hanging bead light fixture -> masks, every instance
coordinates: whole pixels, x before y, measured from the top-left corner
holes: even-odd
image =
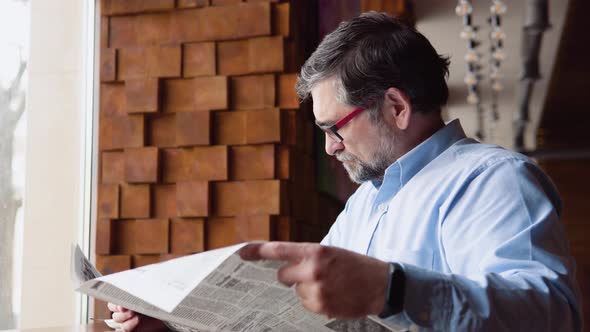
[[[471,0],[459,0],[455,10],[456,14],[462,18],[463,24],[463,28],[460,34],[460,38],[466,41],[467,50],[464,59],[466,63],[467,70],[464,78],[464,82],[467,87],[467,102],[475,107],[478,117],[478,129],[476,135],[479,139],[484,139],[484,109],[482,103],[480,84],[483,78],[482,69],[482,55],[478,52],[478,48],[481,44],[477,37],[479,27],[473,24],[473,18],[474,10]],[[501,63],[505,60],[506,55],[503,49],[503,44],[506,37],[504,32],[501,28],[501,17],[507,10],[506,5],[500,0],[492,0],[492,4],[490,7],[490,16],[488,20],[490,24],[490,31],[489,35],[490,43],[489,69],[488,73],[491,90],[491,110],[492,122],[496,122],[499,118],[498,109],[498,94],[504,89],[501,81],[502,75],[500,71]]]
[[[502,75],[500,71],[501,63],[505,60],[506,56],[503,50],[503,43],[506,35],[502,29],[502,20],[501,16],[506,13],[507,9],[506,5],[500,0],[493,0],[490,9],[490,14],[489,21],[491,29],[490,38],[490,48],[491,54],[489,75],[491,90],[491,117],[494,123],[499,120],[498,105],[498,100],[499,94],[504,88],[501,81]]]
[[[459,0],[455,10],[456,14],[462,18],[463,24],[463,29],[460,34],[460,38],[466,41],[467,50],[464,59],[467,65],[467,70],[464,78],[464,82],[467,87],[467,102],[475,107],[478,113],[478,118],[479,128],[475,136],[481,139],[483,138],[483,133],[481,130],[481,125],[483,122],[482,115],[481,98],[479,86],[481,76],[480,72],[482,68],[481,63],[481,55],[476,49],[482,44],[477,38],[478,27],[473,24],[473,7],[470,0]]]

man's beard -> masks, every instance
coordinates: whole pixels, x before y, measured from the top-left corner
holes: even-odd
[[[375,179],[382,179],[387,168],[395,161],[393,143],[393,137],[388,135],[386,136],[382,136],[383,138],[372,157],[370,162],[364,162],[354,155],[343,151],[336,153],[336,158],[342,162],[351,180],[356,183],[360,184],[367,181]]]

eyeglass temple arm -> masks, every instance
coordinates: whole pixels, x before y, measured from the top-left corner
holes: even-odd
[[[333,125],[338,129],[339,129],[343,126],[348,122],[360,112],[364,110],[362,107],[359,107],[353,110],[353,111],[337,122]]]

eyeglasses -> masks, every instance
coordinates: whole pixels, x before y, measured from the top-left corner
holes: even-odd
[[[338,130],[345,126],[349,122],[356,116],[360,113],[366,109],[359,107],[356,108],[333,125],[324,125],[316,122],[316,125],[323,131],[333,139],[339,143],[343,143],[343,138],[338,134]]]

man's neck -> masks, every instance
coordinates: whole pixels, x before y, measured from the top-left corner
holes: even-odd
[[[403,139],[398,150],[398,155],[396,159],[398,159],[432,136],[438,131],[445,126],[445,124],[441,116],[440,111],[433,111],[430,113],[425,114],[421,113],[413,113],[410,127],[404,132]]]

